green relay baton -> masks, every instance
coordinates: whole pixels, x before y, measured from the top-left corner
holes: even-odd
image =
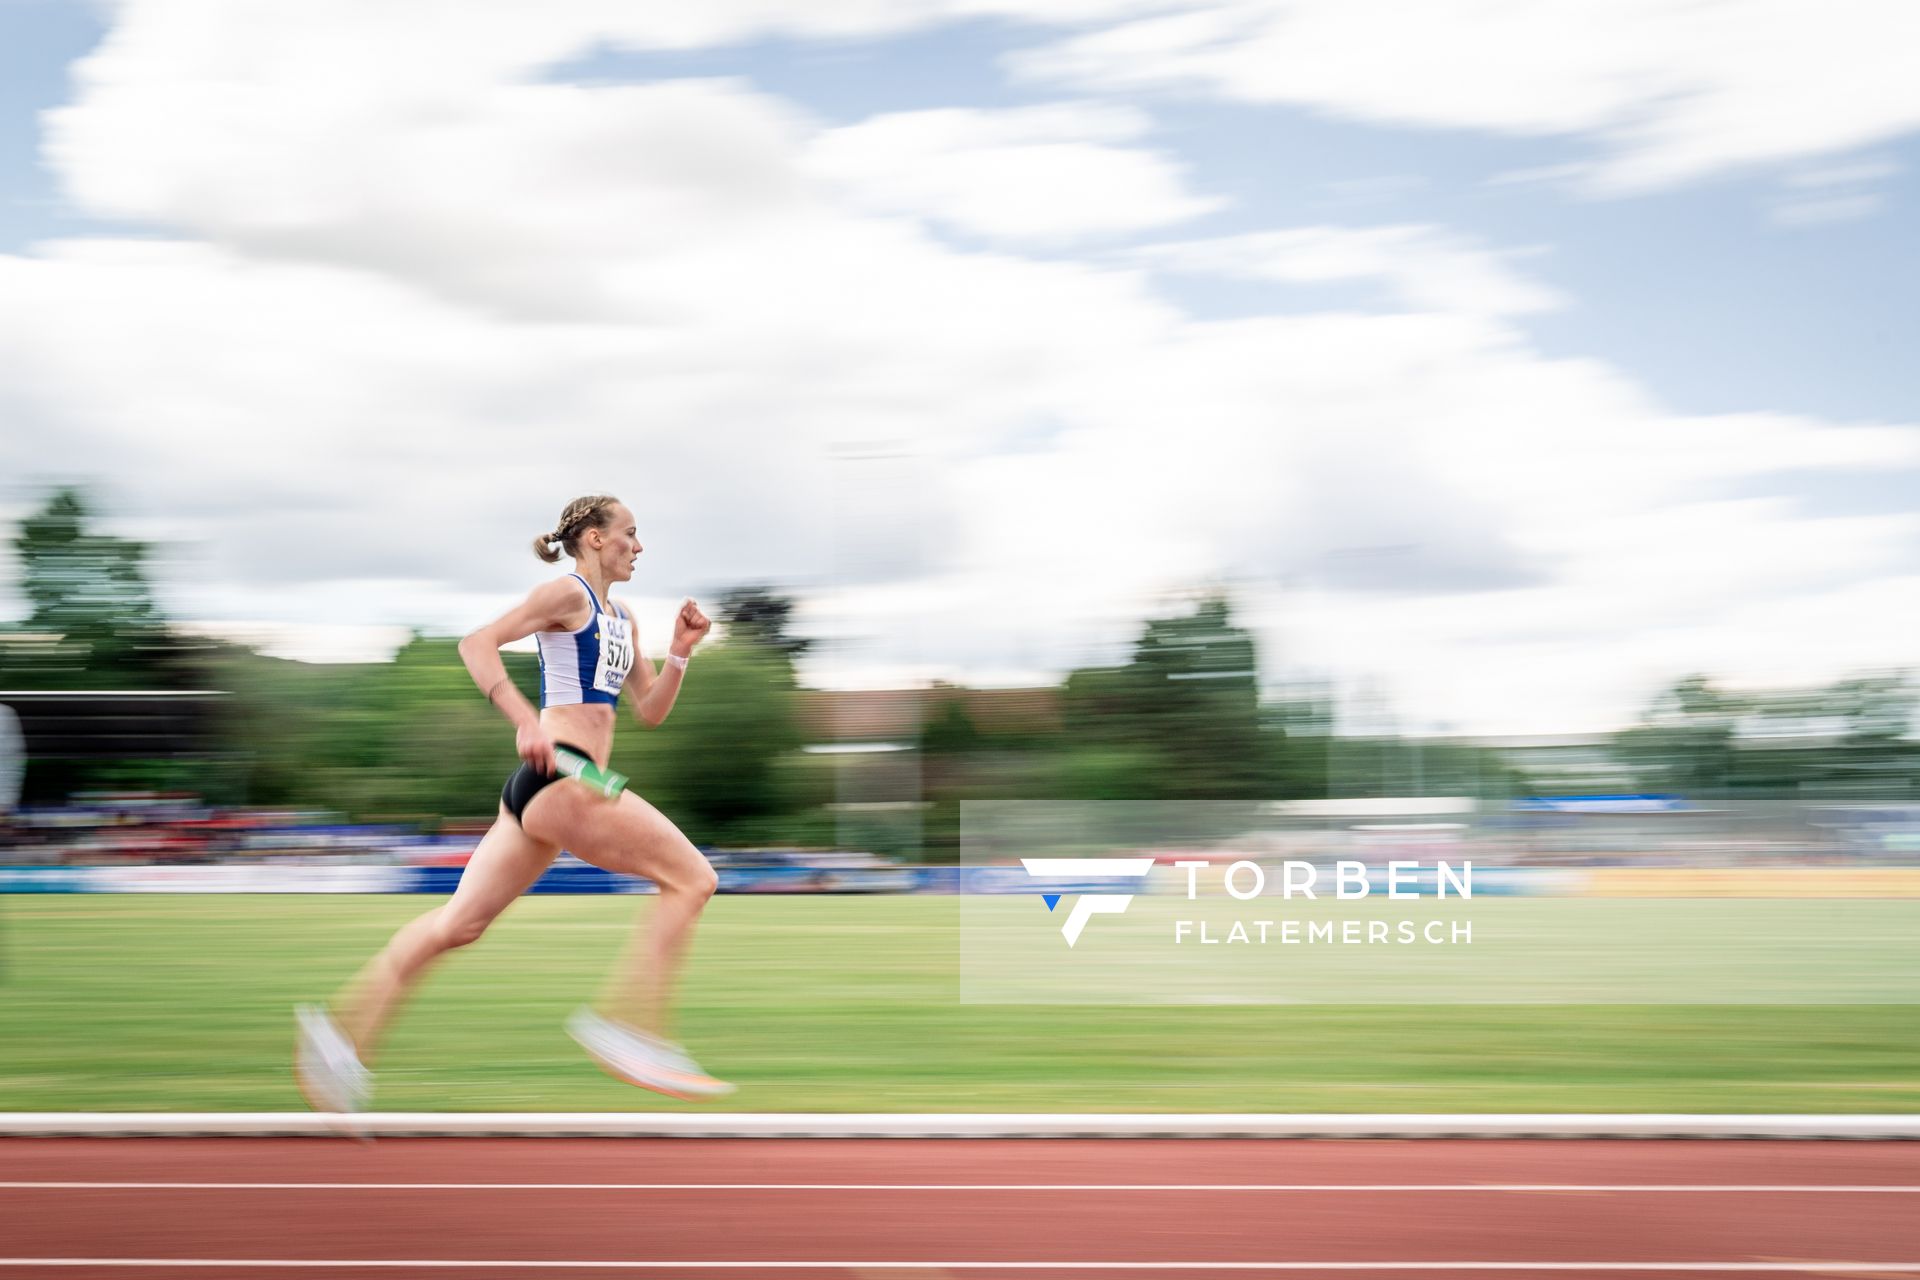
[[[617,772],[603,769],[587,757],[565,747],[556,747],[556,761],[559,772],[580,782],[608,797],[616,797],[625,787],[628,780],[627,776]]]

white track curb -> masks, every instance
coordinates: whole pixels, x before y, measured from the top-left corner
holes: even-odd
[[[886,1114],[772,1113],[367,1113],[349,1118],[311,1113],[26,1113],[0,1113],[0,1137],[335,1136],[346,1122],[360,1135],[386,1137],[1003,1138],[1691,1138],[1920,1140],[1920,1115],[1469,1114]]]

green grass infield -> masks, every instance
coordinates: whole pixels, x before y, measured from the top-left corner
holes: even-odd
[[[958,901],[949,897],[719,897],[700,924],[683,985],[678,1034],[709,1069],[741,1086],[720,1108],[740,1111],[1073,1112],[1732,1112],[1898,1113],[1920,1111],[1920,1021],[1912,1004],[1760,1005],[991,1005],[960,1002]],[[325,998],[399,925],[437,900],[420,896],[0,896],[0,1111],[287,1111],[302,1107],[289,1072],[294,1002]],[[376,1108],[397,1111],[686,1109],[601,1075],[563,1033],[565,1015],[596,991],[651,898],[534,896],[517,903],[480,944],[445,958],[401,1015],[377,1066]]]

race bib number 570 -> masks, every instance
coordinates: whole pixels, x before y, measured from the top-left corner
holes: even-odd
[[[634,660],[634,649],[632,628],[626,619],[603,613],[600,624],[600,653],[594,679],[594,687],[602,692],[618,695]]]

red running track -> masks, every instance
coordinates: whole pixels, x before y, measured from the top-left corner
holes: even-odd
[[[837,1280],[1282,1276],[1411,1280],[1436,1276],[1920,1276],[1920,1143],[1635,1141],[936,1140],[398,1139],[369,1144],[319,1139],[0,1139],[0,1280],[208,1280],[212,1277],[460,1277],[464,1280],[579,1276],[818,1277]]]

